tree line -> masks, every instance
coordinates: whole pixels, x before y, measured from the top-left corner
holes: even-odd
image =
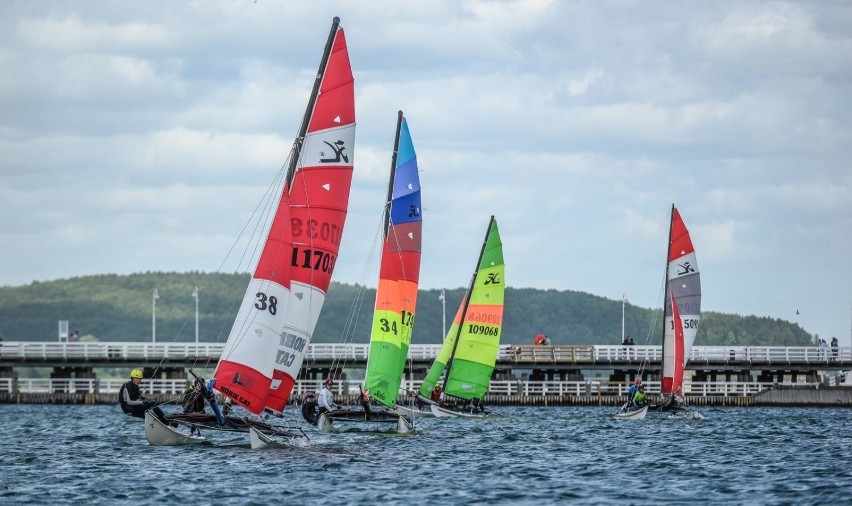
[[[15,287],[0,287],[0,335],[6,341],[55,341],[58,337],[58,320],[67,320],[71,331],[78,330],[85,340],[110,341],[152,341],[152,316],[156,305],[156,342],[193,342],[195,338],[195,301],[191,294],[198,287],[199,342],[225,342],[250,277],[247,273],[148,272],[128,275],[105,274],[33,283]],[[554,344],[619,344],[621,340],[621,302],[581,292],[508,287],[506,291],[502,344],[529,344],[537,333],[546,333]],[[795,323],[773,318],[704,311],[701,318],[695,345],[770,346],[804,346],[813,344],[815,338]],[[368,342],[375,296],[375,288],[332,282],[313,339],[317,343]],[[442,309],[446,308],[446,329],[450,326],[463,296],[464,288],[445,289],[445,307],[439,300],[441,289],[419,291],[412,342],[422,344],[441,343],[444,324]],[[627,305],[625,313],[625,332],[638,344],[659,344],[662,331],[661,309]]]

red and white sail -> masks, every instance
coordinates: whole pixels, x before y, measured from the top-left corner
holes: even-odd
[[[247,290],[214,376],[214,388],[251,412],[258,413],[265,410],[282,413],[292,390],[319,317],[337,258],[347,212],[354,160],[355,121],[354,98],[354,83],[344,32],[335,18],[309,105],[291,155],[291,161],[278,207],[264,248]]]
[[[697,333],[700,316],[701,294],[700,275],[694,248],[688,231],[677,209],[672,205],[664,306],[662,381],[661,391],[665,395],[674,393],[683,381],[683,372]],[[678,327],[682,332],[682,338],[678,339],[676,331]]]

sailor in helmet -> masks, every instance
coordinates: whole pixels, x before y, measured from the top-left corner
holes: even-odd
[[[141,369],[133,369],[130,373],[130,380],[123,384],[119,393],[119,403],[124,413],[135,417],[144,418],[146,410],[152,409],[154,413],[159,419],[164,420],[164,414],[153,400],[147,399],[142,393],[140,386],[139,386],[143,377],[143,373]]]
[[[334,383],[331,376],[324,381],[323,387],[320,392],[318,398],[319,414],[330,411],[333,411],[340,408],[333,402],[333,395],[330,389],[333,387]]]

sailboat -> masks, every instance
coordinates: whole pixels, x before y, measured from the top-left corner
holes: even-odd
[[[664,295],[664,315],[662,345],[662,371],[661,398],[655,407],[659,411],[669,412],[679,417],[694,418],[702,417],[699,413],[686,405],[683,395],[684,370],[697,333],[700,316],[701,293],[700,276],[695,251],[688,231],[676,207],[672,205],[667,257],[666,280]]]
[[[428,404],[436,417],[468,417],[481,418],[492,414],[483,405],[495,365],[501,337],[505,285],[503,251],[496,220],[491,216],[475,270],[470,283],[444,342],[418,393],[421,402]],[[437,388],[442,377],[443,386],[442,391]]]
[[[421,258],[421,235],[422,229],[421,192],[416,155],[406,119],[399,110],[386,202],[383,214],[383,235],[379,277],[376,295],[365,381],[361,393],[361,409],[344,409],[321,413],[316,419],[317,427],[324,432],[332,431],[334,424],[356,423],[360,426],[395,425],[398,432],[406,433],[414,430],[410,418],[395,412],[402,376],[410,345],[416,306]],[[309,423],[313,417],[305,416]]]
[[[163,421],[149,412],[146,416],[146,436],[151,445],[197,442],[199,437],[180,431],[198,429],[246,432],[254,429],[268,436],[298,436],[249,416],[236,416],[237,406],[253,415],[281,415],[292,391],[324,302],[337,257],[347,211],[353,170],[355,130],[354,83],[344,31],[334,17],[310,98],[281,179],[282,191],[265,242],[212,379],[203,389],[214,415],[191,416],[182,414],[167,415]],[[225,406],[219,407],[215,394],[225,398]],[[236,409],[229,414],[221,409],[231,405]]]

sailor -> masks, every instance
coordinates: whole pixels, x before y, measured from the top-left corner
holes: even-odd
[[[183,406],[184,413],[203,413],[205,412],[204,408],[205,404],[203,392],[203,381],[196,379],[194,383],[190,383],[187,390],[184,395],[182,404]]]
[[[637,377],[634,381],[634,384],[629,387],[628,394],[627,393],[628,400],[632,400],[638,388],[642,383],[641,379]]]
[[[119,403],[124,413],[135,417],[144,418],[146,410],[151,409],[160,420],[165,421],[164,415],[161,409],[157,407],[157,403],[144,397],[139,386],[144,373],[139,369],[133,369],[130,374],[130,380],[122,385],[119,394]]]
[[[319,409],[319,414],[338,409],[338,406],[333,403],[333,395],[330,389],[334,386],[334,381],[330,377],[325,380],[324,385],[320,392],[318,401]]]
[[[633,403],[634,407],[639,407],[645,404],[646,400],[645,387],[644,385],[639,385],[638,389],[635,394],[633,398]]]
[[[434,387],[432,392],[430,396],[430,399],[435,402],[439,402],[441,397],[442,389],[440,384],[439,384]]]
[[[309,391],[304,394],[302,406],[302,414],[304,419],[309,423],[316,425],[317,419],[317,403],[315,394],[311,391]]]

